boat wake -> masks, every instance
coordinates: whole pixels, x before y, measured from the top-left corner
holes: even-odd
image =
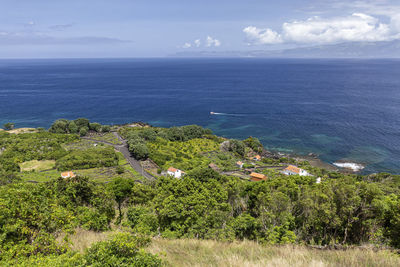
[[[214,112],[210,112],[210,115],[214,115],[227,116],[250,116],[261,115],[265,115],[265,114],[249,113],[226,113]]]

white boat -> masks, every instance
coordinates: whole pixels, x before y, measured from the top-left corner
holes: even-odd
[[[210,114],[210,115],[214,115],[216,113],[211,111]]]

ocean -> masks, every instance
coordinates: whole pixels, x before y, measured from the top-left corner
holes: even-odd
[[[0,123],[13,122],[19,127],[49,127],[53,121],[59,118],[74,119],[81,116],[105,124],[119,124],[143,120],[155,126],[173,126],[196,124],[213,129],[215,134],[231,138],[243,139],[249,136],[258,137],[269,150],[301,154],[316,153],[325,162],[332,163],[340,160],[363,163],[366,167],[361,173],[388,172],[400,174],[400,60],[300,59],[165,59],[72,59],[32,60],[0,60]],[[211,111],[219,114],[210,115]]]

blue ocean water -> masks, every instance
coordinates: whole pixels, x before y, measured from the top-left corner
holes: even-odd
[[[292,153],[317,153],[322,160],[330,163],[342,159],[366,163],[365,173],[384,171],[400,173],[400,60],[333,60],[275,59],[77,59],[66,60],[0,60],[0,124],[11,121],[18,126],[49,127],[53,121],[59,118],[73,119],[79,117],[86,117],[98,122],[108,124],[117,124],[135,121],[145,121],[157,126],[196,124],[211,128],[216,134],[234,138],[258,137],[268,149]],[[210,110],[222,114],[210,115]]]

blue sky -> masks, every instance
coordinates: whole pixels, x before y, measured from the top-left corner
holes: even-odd
[[[217,51],[275,49],[323,44],[330,44],[348,42],[371,42],[388,41],[400,39],[400,1],[384,0],[362,0],[358,1],[326,0],[284,0],[278,1],[256,0],[204,0],[200,1],[184,0],[78,0],[59,1],[53,0],[0,0],[2,11],[0,18],[0,58],[103,57],[160,57],[184,51]]]

